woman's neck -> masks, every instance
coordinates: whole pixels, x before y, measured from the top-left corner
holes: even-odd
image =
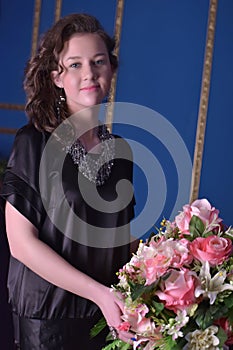
[[[71,120],[71,121],[75,128],[77,137],[80,141],[86,150],[86,151],[90,151],[90,149],[92,153],[99,153],[100,151],[99,147],[100,141],[98,134],[98,129],[99,123],[98,119],[99,115],[99,108],[93,107],[84,109],[72,115]]]
[[[89,130],[80,136],[79,139],[82,144],[86,150],[87,152],[91,151],[91,153],[100,153],[100,140],[98,136],[98,129],[96,128]]]

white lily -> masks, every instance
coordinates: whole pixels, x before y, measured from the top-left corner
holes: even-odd
[[[199,297],[201,295],[210,299],[210,305],[214,304],[215,301],[218,294],[219,293],[225,290],[233,290],[233,285],[231,284],[224,284],[224,282],[226,278],[226,271],[222,270],[218,272],[211,278],[210,270],[210,266],[208,261],[204,262],[200,270],[200,272],[199,277],[201,281],[201,285],[197,286],[195,290],[195,297]]]

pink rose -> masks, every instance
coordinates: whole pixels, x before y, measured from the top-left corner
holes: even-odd
[[[199,200],[195,200],[191,205],[187,205],[183,206],[183,210],[180,214],[175,217],[175,222],[180,231],[184,234],[189,234],[189,224],[191,219],[193,215],[197,216],[201,219],[205,226],[214,225],[220,224],[219,223],[223,220],[218,217],[219,212],[220,211],[211,206],[211,204],[205,199],[201,199]]]
[[[217,236],[213,235],[212,235],[205,238],[200,237],[196,238],[193,242],[190,243],[190,250],[193,256],[198,260],[202,262],[207,261],[208,261],[210,265],[215,266],[213,265],[218,265],[222,263],[228,258],[232,251],[232,242],[230,239]]]
[[[197,214],[197,212],[194,214],[190,205],[185,205],[184,207],[183,205],[183,210],[180,214],[175,217],[175,222],[180,231],[184,234],[189,234],[189,224],[192,217],[192,216]]]
[[[196,302],[196,299],[194,293],[196,287],[197,281],[197,277],[195,273],[187,269],[183,269],[179,271],[171,269],[173,270],[169,270],[170,274],[168,278],[161,281],[160,285],[161,291],[157,291],[155,294],[159,297],[159,299],[165,303],[165,307],[177,313],[178,310],[183,310],[192,305]]]

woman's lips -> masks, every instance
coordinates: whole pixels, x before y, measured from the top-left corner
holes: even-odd
[[[92,86],[81,88],[81,91],[95,91],[100,87],[98,85],[94,85]]]

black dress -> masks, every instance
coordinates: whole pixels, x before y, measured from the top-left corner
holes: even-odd
[[[116,184],[123,178],[132,182],[132,156],[130,148],[125,140],[115,137],[121,143],[116,142],[116,158],[109,179],[96,191],[96,186],[78,172],[78,166],[74,164],[70,156],[65,153],[63,145],[58,141],[50,154],[41,162],[42,155],[50,137],[49,133],[37,131],[32,125],[28,125],[18,130],[5,175],[1,193],[2,205],[6,199],[37,228],[39,233],[39,238],[75,267],[106,286],[110,286],[116,282],[116,271],[124,265],[129,259],[129,223],[134,215],[134,196],[126,205],[122,204],[117,192]],[[68,350],[87,349],[95,350],[100,349],[104,344],[106,332],[90,341],[89,331],[102,315],[95,303],[59,288],[43,279],[17,260],[11,257],[8,278],[9,299],[15,319],[16,335],[17,340],[23,350],[44,349]],[[93,205],[85,200],[87,194],[89,199],[96,196],[97,193],[100,197],[99,205],[102,198],[111,208],[111,203],[116,202],[114,210],[106,210],[95,208],[98,201]],[[60,169],[61,152],[64,166]],[[60,178],[62,185],[56,189]],[[81,179],[82,191],[78,179]]]

